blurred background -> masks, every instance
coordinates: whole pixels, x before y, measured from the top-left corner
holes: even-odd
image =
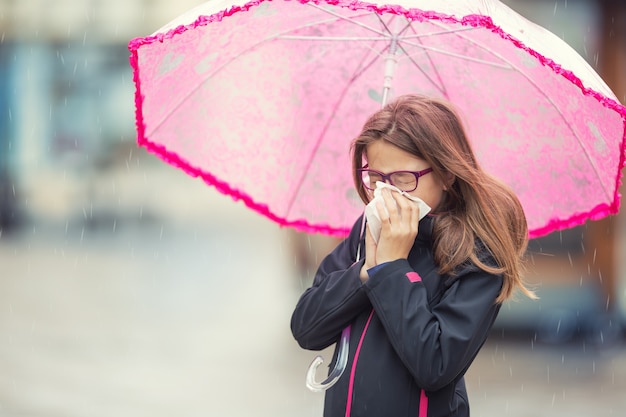
[[[323,396],[309,392],[304,385],[305,370],[316,354],[299,349],[288,330],[291,311],[322,257],[338,242],[333,239],[287,231],[143,151],[135,145],[134,94],[127,44],[131,38],[146,36],[201,1],[131,0],[0,0],[0,416],[250,416],[321,416]],[[622,214],[531,241],[527,280],[535,286],[541,300],[507,302],[487,343],[466,376],[474,416],[618,416],[626,407],[626,351],[624,343],[626,316],[625,226]],[[509,0],[504,3],[568,41],[602,76],[624,104],[626,100],[626,6],[622,0]]]

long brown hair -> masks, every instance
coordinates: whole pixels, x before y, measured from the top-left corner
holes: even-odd
[[[497,302],[502,302],[510,297],[517,287],[530,298],[536,298],[533,292],[525,286],[521,276],[524,256],[528,241],[528,231],[525,216],[520,202],[510,188],[481,169],[473,152],[460,119],[451,104],[443,100],[417,95],[406,95],[398,98],[370,117],[365,124],[361,133],[352,144],[354,180],[359,196],[367,204],[371,198],[356,170],[362,168],[368,144],[378,140],[383,140],[428,162],[433,171],[446,185],[447,190],[441,203],[432,213],[438,213],[434,226],[434,258],[441,274],[453,275],[460,266],[469,261],[486,272],[503,275],[504,283]],[[477,241],[492,255],[497,265],[480,259]]]

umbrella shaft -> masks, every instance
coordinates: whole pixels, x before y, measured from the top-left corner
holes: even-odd
[[[388,52],[385,57],[384,80],[383,85],[382,106],[384,107],[388,101],[392,86],[393,79],[398,60],[397,59],[398,42],[396,37],[394,36],[391,41]]]

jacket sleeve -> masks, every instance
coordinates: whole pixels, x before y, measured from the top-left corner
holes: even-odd
[[[292,315],[291,322],[292,334],[300,346],[306,349],[319,350],[326,348],[337,341],[343,329],[349,325],[357,315],[367,308],[371,308],[371,304],[366,294],[358,275],[365,259],[356,262],[356,254],[360,239],[361,218],[358,219],[347,239],[341,242],[321,263],[316,273],[312,286],[306,290],[300,298]]]
[[[463,374],[468,368],[486,339],[500,307],[495,301],[499,294],[503,282],[501,276],[490,274],[472,267],[459,276],[446,290],[439,301],[432,306],[429,305],[426,288],[409,264],[407,260],[401,259],[389,263],[372,274],[364,286],[374,308],[384,327],[394,349],[413,376],[417,384],[428,391],[437,390],[449,384]]]

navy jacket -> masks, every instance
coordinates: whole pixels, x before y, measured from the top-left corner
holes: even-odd
[[[419,417],[469,416],[469,408],[463,376],[486,339],[501,305],[494,303],[501,290],[502,276],[487,273],[468,263],[462,267],[454,277],[440,275],[434,262],[432,250],[432,229],[437,216],[427,216],[420,221],[418,236],[407,260],[398,260],[385,264],[376,270],[364,285],[358,275],[366,257],[355,263],[358,244],[365,245],[360,235],[361,219],[356,222],[348,238],[323,260],[316,274],[312,287],[306,290],[296,305],[291,322],[292,333],[301,347],[312,350],[321,350],[337,342],[343,329],[351,325],[349,362],[339,381],[325,393],[324,417],[410,416]],[[480,258],[490,261],[485,250]],[[330,368],[336,360],[336,353]]]

